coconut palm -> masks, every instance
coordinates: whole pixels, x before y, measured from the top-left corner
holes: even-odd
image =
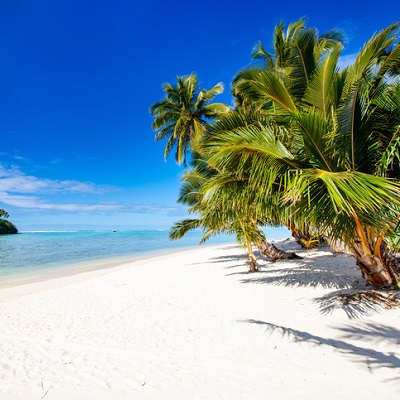
[[[323,58],[328,53],[341,48],[344,42],[344,36],[342,32],[335,29],[320,35],[316,28],[306,28],[305,19],[301,19],[288,25],[286,30],[282,21],[275,28],[271,53],[267,52],[260,41],[253,51],[253,59],[261,61],[238,73],[233,82],[233,92],[237,99],[236,103],[239,109],[243,110],[246,114],[251,110],[259,110],[266,114],[265,119],[271,119],[271,113],[275,114],[274,119],[282,125],[291,115],[276,114],[276,105],[270,97],[260,96],[258,84],[263,84],[263,72],[267,71],[272,72],[281,79],[296,104],[301,103],[306,89],[312,77],[318,69]],[[308,226],[305,222],[296,221],[288,210],[281,207],[275,207],[271,212],[281,214],[281,223],[289,229],[295,239],[303,248],[317,247],[322,239],[315,227]],[[290,130],[281,130],[279,136],[286,135],[285,142],[292,139]],[[248,81],[252,82],[252,86],[246,85]]]
[[[268,242],[264,234],[258,225],[266,222],[258,220],[258,210],[251,205],[249,206],[249,199],[258,194],[244,181],[239,180],[234,176],[228,173],[222,173],[211,168],[205,158],[199,155],[191,161],[191,168],[184,173],[178,202],[189,206],[189,213],[197,214],[198,218],[192,219],[186,219],[175,223],[170,232],[170,239],[179,239],[191,229],[202,229],[204,233],[201,244],[211,236],[223,233],[235,234],[236,241],[247,249],[249,266],[249,272],[257,271],[256,260],[251,244],[255,244],[264,255],[274,260],[298,258],[294,253],[289,253],[279,249],[273,244]],[[268,225],[274,224],[271,220]],[[250,202],[256,204],[255,200]]]
[[[220,135],[209,135],[202,147],[209,156],[209,164],[218,170],[228,170],[265,195],[270,192],[278,193],[280,206],[289,206],[294,219],[322,230],[332,238],[343,240],[351,249],[362,272],[371,283],[378,286],[386,286],[396,283],[397,262],[391,251],[389,238],[396,232],[400,213],[400,187],[397,181],[386,177],[398,174],[400,109],[399,83],[396,79],[400,63],[400,45],[395,43],[399,25],[393,24],[371,38],[361,51],[353,66],[341,72],[336,67],[341,48],[337,47],[326,53],[309,78],[303,94],[299,99],[300,90],[293,90],[293,83],[277,70],[261,71],[243,78],[237,84],[239,92],[247,99],[259,104],[270,101],[273,105],[273,112],[268,115],[291,134],[290,140],[278,136],[271,126],[249,126]],[[258,196],[261,208],[266,196]]]
[[[217,171],[209,167],[206,159],[197,153],[191,161],[191,168],[183,174],[181,182],[180,195],[178,199],[179,203],[189,206],[189,214],[195,214],[199,217],[196,218],[179,221],[172,226],[170,232],[170,238],[174,240],[179,239],[185,235],[188,231],[195,229],[202,229],[203,235],[200,244],[208,240],[211,236],[223,233],[234,234],[237,242],[246,248],[248,255],[249,269],[251,272],[256,271],[256,258],[254,255],[251,244],[257,236],[258,231],[253,224],[248,224],[248,215],[244,215],[243,211],[233,205],[227,208],[223,202],[227,197],[227,191],[225,191],[225,196],[218,196],[219,202],[216,203],[208,199],[203,195],[205,184],[217,176],[220,176]],[[235,197],[238,192],[237,187],[233,192]]]
[[[267,224],[278,224],[283,225],[289,229],[297,242],[304,248],[309,248],[318,246],[322,239],[315,228],[309,226],[303,221],[301,222],[293,218],[290,207],[282,207],[279,203],[279,198],[278,193],[274,190],[269,190],[268,195],[263,197],[263,221]],[[246,128],[269,126],[274,132],[276,138],[280,138],[282,142],[289,143],[292,139],[292,135],[288,134],[287,130],[283,127],[279,125],[264,112],[242,105],[239,109],[225,114],[213,123],[209,130],[210,134],[215,135],[226,135],[235,130],[240,133],[241,128],[248,127]],[[269,250],[268,257],[276,259],[285,259],[289,255],[281,251],[279,255],[275,249],[275,256]],[[240,179],[245,181],[246,177],[242,174]],[[199,151],[202,151],[200,142]],[[265,243],[261,246],[265,249]]]
[[[152,126],[157,133],[155,137],[156,141],[167,139],[167,144],[165,149],[164,158],[166,159],[173,147],[176,147],[175,160],[180,164],[186,160],[186,154],[190,148],[193,141],[202,137],[205,133],[209,121],[230,109],[227,105],[220,103],[210,103],[218,94],[223,93],[223,84],[219,83],[209,90],[204,89],[200,90],[196,74],[193,73],[188,76],[178,76],[176,86],[166,82],[163,87],[166,94],[165,98],[153,104],[150,108],[150,113],[154,118]]]
[[[344,35],[340,30],[334,29],[325,33],[320,35],[316,28],[309,28],[305,26],[307,20],[303,19],[290,23],[285,32],[285,26],[282,21],[275,27],[272,44],[272,52],[266,51],[261,41],[256,45],[252,53],[252,58],[258,62],[239,72],[233,80],[233,94],[236,96],[238,105],[254,106],[254,99],[249,101],[246,91],[242,93],[239,83],[243,80],[254,80],[261,71],[273,71],[286,81],[286,88],[289,88],[291,95],[298,101],[302,99],[310,79],[318,67],[320,60],[326,52],[330,51],[338,46],[342,46],[345,40]],[[256,103],[261,109],[269,109],[273,106],[273,102],[264,98],[261,103]]]

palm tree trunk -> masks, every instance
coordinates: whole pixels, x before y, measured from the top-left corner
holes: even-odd
[[[360,254],[359,255],[357,251],[355,254],[357,267],[358,265],[362,272],[363,277],[367,279],[373,286],[380,287],[389,287],[393,285],[393,280],[387,268],[377,256],[368,254]]]
[[[302,248],[309,249],[318,247],[323,239],[321,236],[316,235],[312,235],[310,232],[301,230],[300,229],[292,228],[291,231],[292,235],[295,240]]]
[[[378,238],[379,242],[381,257],[382,261],[386,268],[386,269],[393,281],[392,285],[395,289],[400,290],[400,257],[396,256],[393,252],[388,249],[386,242]]]
[[[269,243],[268,241],[265,240],[257,242],[257,246],[260,252],[265,256],[269,258],[273,261],[275,261],[285,259],[300,259],[301,257],[296,254],[292,252],[287,252],[276,247],[273,243]]]
[[[257,259],[252,250],[252,246],[250,241],[246,238],[245,237],[245,242],[248,255],[249,259],[248,257],[249,271],[247,272],[256,272],[258,271],[257,264]]]
[[[249,271],[247,272],[257,272],[258,270],[257,264],[257,260],[253,253],[250,255],[249,256],[248,262],[249,264]]]
[[[360,268],[362,272],[362,276],[368,280],[373,286],[380,287],[391,287],[397,281],[395,273],[391,270],[386,253],[387,248],[385,243],[380,235],[376,237],[375,232],[363,226],[356,213],[354,211],[353,216],[355,223],[357,237],[352,244],[354,251],[353,253],[356,259],[356,263]]]

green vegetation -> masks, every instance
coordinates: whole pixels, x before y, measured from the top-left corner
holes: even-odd
[[[176,223],[171,229],[171,238],[179,238],[190,229],[202,228],[205,233],[204,239],[219,232],[235,232],[238,240],[247,247],[251,271],[256,269],[251,245],[262,246],[265,241],[259,226],[279,224],[288,227],[301,244],[307,247],[318,244],[320,238],[343,245],[353,254],[363,276],[372,284],[379,287],[399,287],[400,259],[395,255],[399,250],[400,182],[400,63],[399,24],[393,24],[371,37],[358,54],[353,64],[342,69],[338,66],[344,42],[342,33],[334,30],[322,35],[315,29],[306,27],[303,19],[289,25],[287,30],[281,22],[274,31],[273,51],[268,53],[260,42],[253,52],[253,64],[236,75],[231,86],[236,106],[228,112],[213,115],[214,120],[205,124],[201,135],[188,135],[183,150],[194,149],[190,167],[183,177],[181,195],[178,201],[189,206],[189,211],[198,217]],[[181,125],[170,123],[169,133]],[[177,160],[185,159],[183,153]]]
[[[18,229],[15,226],[15,225],[5,219],[9,217],[9,215],[5,210],[1,209],[0,210],[0,235],[7,234],[14,234],[18,233]]]
[[[223,84],[219,83],[209,90],[200,90],[195,73],[190,75],[182,77],[177,77],[177,85],[174,86],[168,83],[163,84],[163,88],[166,93],[166,98],[155,103],[151,106],[150,111],[154,118],[153,125],[153,129],[158,131],[156,136],[156,140],[163,140],[168,138],[164,156],[165,160],[173,147],[177,147],[175,155],[176,161],[180,164],[185,161],[187,152],[190,148],[192,143],[196,140],[202,139],[207,129],[208,124],[207,120],[215,118],[228,111],[229,107],[224,104],[218,103],[210,103],[217,95],[223,92]]]

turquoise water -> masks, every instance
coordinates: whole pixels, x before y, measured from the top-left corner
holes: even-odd
[[[173,251],[174,249],[197,246],[201,237],[201,232],[192,231],[176,242],[168,239],[168,231],[147,231],[133,231],[103,232],[89,231],[67,232],[25,232],[15,235],[0,236],[0,280],[10,279],[15,276],[31,275],[36,272],[56,270],[70,266],[72,268],[78,264],[90,261],[105,260],[126,256],[134,258],[143,258],[162,251]],[[288,231],[284,229],[273,229],[265,231],[269,238],[288,238]],[[210,239],[208,244],[235,243],[232,236],[223,235]]]

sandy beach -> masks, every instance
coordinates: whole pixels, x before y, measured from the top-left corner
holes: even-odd
[[[294,249],[304,259],[273,263],[259,259],[260,272],[248,275],[245,252],[234,245],[220,245],[188,250],[70,276],[0,289],[0,399],[32,400],[185,399],[323,399],[399,399],[400,392],[400,311],[358,301],[341,301],[338,295],[365,290],[365,284],[351,256],[334,254],[326,247],[310,251],[301,250],[292,242],[280,242],[285,249]]]

